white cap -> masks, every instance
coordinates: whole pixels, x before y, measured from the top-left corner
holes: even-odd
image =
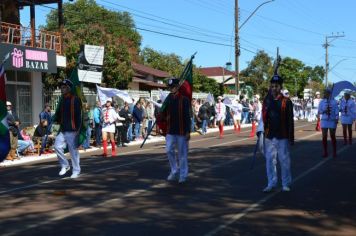
[[[319,95],[320,95],[320,92],[318,91],[314,94]]]
[[[107,101],[112,102],[112,98],[107,98],[106,102],[109,102]]]
[[[260,99],[260,95],[258,94],[254,95],[255,98]]]
[[[12,106],[12,103],[8,101],[6,102],[6,106]]]
[[[222,101],[222,96],[218,96],[217,99],[221,99]]]
[[[285,97],[289,97],[289,91],[286,89],[282,91],[282,93]]]

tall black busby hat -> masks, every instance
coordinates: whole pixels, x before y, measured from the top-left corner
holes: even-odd
[[[73,85],[72,81],[71,81],[67,79],[64,80],[59,83],[59,86],[64,85],[69,86],[71,89],[73,86]]]
[[[178,85],[179,83],[179,79],[178,79],[174,77],[173,77],[169,79],[168,82],[168,87],[174,87]]]
[[[273,75],[273,76],[270,81],[270,83],[276,83],[282,85],[283,84],[283,80],[281,76],[277,74]]]

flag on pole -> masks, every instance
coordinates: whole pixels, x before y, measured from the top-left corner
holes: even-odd
[[[185,67],[180,77],[179,88],[179,92],[184,96],[188,97],[190,101],[192,100],[193,80],[193,60],[195,56],[196,53],[192,55],[191,58]],[[160,111],[162,112],[165,110],[167,105],[166,100],[164,101]]]
[[[79,80],[78,71],[78,67],[74,69],[73,70],[69,79],[70,79],[73,84],[72,89],[72,93],[78,97],[80,99],[81,103],[81,125],[82,123],[79,133],[78,146],[82,144],[86,140],[87,132],[87,125],[84,121],[84,117],[83,113],[84,113],[83,103],[87,102],[86,101],[82,90],[81,83]]]
[[[351,82],[347,81],[342,81],[335,83],[333,86],[332,94],[331,97],[335,99],[335,97],[338,97],[342,91],[347,90],[356,92],[356,88]]]
[[[84,121],[84,117],[83,113],[84,113],[83,107],[83,103],[87,101],[86,100],[83,94],[81,86],[78,75],[78,68],[74,68],[71,73],[69,79],[72,83],[73,84],[72,88],[71,93],[79,98],[81,105],[81,123],[79,132],[78,145],[79,147],[85,141],[86,137],[87,124]],[[55,114],[55,116],[59,114],[60,114],[60,105],[62,102],[62,96],[57,103],[57,108]]]
[[[9,132],[6,118],[7,116],[6,101],[5,82],[5,71],[2,63],[0,66],[0,162],[2,162],[7,156],[10,150],[10,136]]]
[[[163,103],[167,97],[169,93],[168,91],[159,90],[159,98],[161,101]]]
[[[106,88],[96,85],[97,89],[98,95],[101,105],[104,105],[109,97],[110,98],[117,96],[126,102],[130,104],[133,103],[132,99],[127,92],[119,90],[120,89],[110,88]]]
[[[210,105],[213,105],[215,102],[213,95],[210,93],[209,93],[206,99],[207,103],[208,101]]]

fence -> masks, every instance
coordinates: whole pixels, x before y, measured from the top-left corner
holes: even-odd
[[[159,100],[160,90],[153,90],[150,92],[146,91],[134,90],[123,90],[126,91],[135,101],[135,102],[140,98],[151,99],[155,101]],[[43,104],[49,103],[52,109],[54,112],[56,108],[61,95],[61,93],[59,89],[55,89],[57,90],[43,90]],[[97,99],[97,94],[96,89],[92,89],[84,87],[83,89],[83,93],[86,100],[90,107],[94,107],[96,103]],[[208,97],[208,93],[199,93],[193,92],[193,98],[204,100]],[[224,97],[228,97],[231,99],[235,99],[236,95],[230,94],[224,94]],[[119,105],[120,107],[123,103],[124,102],[122,100],[118,98],[114,98],[114,99]]]

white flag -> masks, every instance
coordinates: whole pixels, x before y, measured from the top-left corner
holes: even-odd
[[[162,104],[163,103],[158,103],[155,101],[151,99],[148,99],[148,101],[149,101],[153,104],[159,108],[161,108]]]
[[[206,99],[207,103],[208,101],[210,105],[214,104],[215,103],[213,95],[210,93],[209,93]]]
[[[159,96],[162,103],[163,105],[164,100],[165,100],[169,93],[168,91],[159,90]]]
[[[229,97],[225,97],[223,103],[226,105],[232,105],[232,103]]]
[[[106,88],[96,85],[97,87],[98,96],[100,101],[101,105],[104,105],[109,97],[110,98],[111,98],[116,96],[128,103],[132,103],[133,102],[132,99],[127,92],[122,91],[118,89],[110,88]]]

